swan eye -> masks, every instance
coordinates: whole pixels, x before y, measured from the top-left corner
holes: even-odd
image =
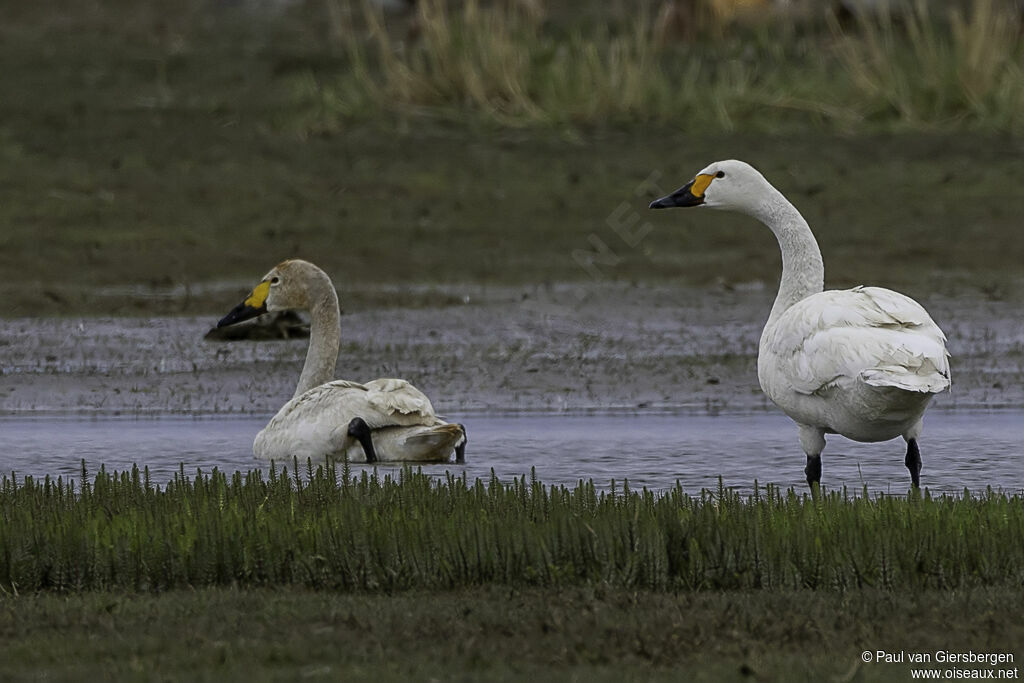
[[[717,178],[721,178],[725,177],[725,175],[724,171],[718,171],[715,176]]]
[[[276,276],[272,278],[271,278],[270,282],[272,285],[279,284],[280,278]]]

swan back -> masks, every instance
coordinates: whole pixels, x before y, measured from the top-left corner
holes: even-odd
[[[267,459],[280,459],[293,456],[321,458],[328,454],[340,457],[352,443],[347,431],[350,420],[361,417],[372,430],[395,426],[412,427],[416,426],[429,427],[443,423],[436,415],[430,402],[425,395],[406,381],[397,379],[382,379],[362,384],[345,380],[337,380],[314,387],[286,403],[256,438],[253,451],[257,457]]]
[[[850,388],[858,381],[877,387],[889,386],[913,392],[938,393],[950,386],[949,356],[945,346],[946,337],[922,306],[910,298],[887,289],[875,287],[858,287],[848,290],[831,290],[808,297],[792,306],[776,321],[766,326],[761,340],[759,358],[759,380],[773,400],[785,389],[809,396],[834,387]]]

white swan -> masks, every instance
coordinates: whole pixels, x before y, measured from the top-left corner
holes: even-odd
[[[268,273],[245,300],[218,322],[220,327],[246,320],[268,311],[307,310],[311,317],[309,348],[295,393],[256,437],[253,447],[256,458],[282,460],[297,457],[301,459],[347,458],[352,461],[447,461],[454,451],[457,462],[463,462],[466,442],[465,429],[460,425],[447,423],[437,417],[428,398],[411,384],[402,379],[379,379],[363,384],[342,380],[333,381],[340,342],[340,310],[336,290],[327,274],[311,263],[296,259],[282,262]]]
[[[921,459],[918,441],[922,431],[922,416],[933,395],[950,387],[950,370],[944,335],[920,304],[898,292],[876,287],[858,287],[842,291],[823,291],[823,259],[811,230],[797,209],[754,168],[738,160],[712,163],[681,189],[651,203],[650,208],[704,206],[737,211],[758,219],[773,231],[781,247],[783,268],[779,291],[759,342],[758,377],[765,394],[799,425],[799,439],[807,457],[806,476],[812,488],[820,481],[825,434],[836,433],[857,441],[874,442],[903,436],[907,443],[906,464],[915,488],[919,486]]]

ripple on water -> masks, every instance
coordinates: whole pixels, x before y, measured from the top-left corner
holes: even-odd
[[[442,476],[447,470],[473,479],[490,477],[492,469],[503,481],[535,473],[543,483],[572,486],[589,478],[603,488],[626,481],[634,488],[666,489],[679,482],[688,493],[717,487],[720,476],[726,486],[749,493],[755,481],[804,488],[803,460],[793,423],[778,413],[707,415],[655,414],[474,414],[449,417],[466,425],[470,437],[466,466],[440,465],[424,466],[424,471]],[[268,466],[251,458],[251,441],[267,417],[193,419],[172,417],[141,419],[110,417],[90,418],[34,415],[0,417],[5,448],[0,457],[0,471],[8,474],[80,478],[82,459],[90,473],[105,465],[108,470],[126,470],[134,464],[150,467],[152,481],[164,485],[182,465],[188,475],[200,470],[246,471]],[[923,483],[934,492],[961,493],[965,487],[979,493],[989,486],[1011,492],[1024,491],[1024,426],[1023,411],[935,411],[927,417],[922,446],[924,460]],[[866,445],[831,436],[823,457],[823,480],[827,487],[902,493],[910,484],[903,464],[904,446],[900,440]],[[394,472],[394,466],[380,466],[381,473]]]

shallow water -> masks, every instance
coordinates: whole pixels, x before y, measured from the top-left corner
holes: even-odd
[[[487,479],[492,469],[504,481],[535,472],[540,482],[573,486],[579,479],[590,479],[603,488],[627,478],[632,488],[665,489],[679,482],[688,492],[717,487],[720,476],[726,486],[749,493],[755,480],[802,488],[804,457],[799,448],[794,424],[781,415],[764,413],[713,415],[637,414],[535,414],[450,416],[468,426],[469,440],[466,465],[427,465],[423,471],[443,476],[446,471]],[[3,451],[0,457],[0,472],[7,474],[80,478],[83,458],[88,472],[95,472],[102,463],[109,471],[148,466],[154,483],[165,484],[183,464],[186,474],[218,468],[228,473],[268,467],[251,456],[251,441],[267,417],[189,419],[170,417],[152,419],[33,416],[0,417]],[[922,446],[924,465],[921,482],[933,491],[960,493],[965,487],[977,493],[989,486],[1011,492],[1024,491],[1024,415],[1023,411],[935,412],[929,415]],[[832,436],[823,457],[823,481],[830,490],[840,487],[902,493],[909,487],[902,440],[864,445]],[[378,466],[380,473],[394,473],[395,465]]]

